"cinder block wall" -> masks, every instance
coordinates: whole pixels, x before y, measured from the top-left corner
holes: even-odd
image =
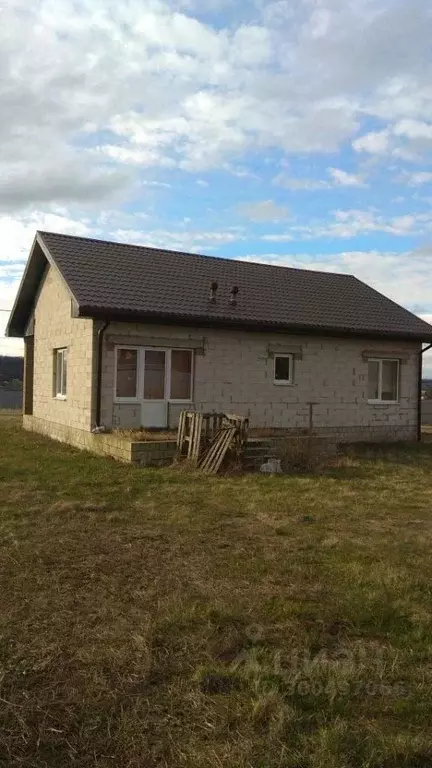
[[[33,411],[34,417],[90,431],[92,423],[93,358],[92,354],[93,336],[93,321],[88,319],[76,319],[71,316],[71,296],[61,276],[54,267],[48,267],[35,305],[34,384]],[[54,395],[54,349],[68,347],[67,396],[65,400],[56,399]]]
[[[107,333],[124,337],[123,344],[140,336],[181,339],[204,337],[204,355],[195,355],[195,378],[193,408],[205,411],[230,411],[249,417],[251,426],[292,429],[307,428],[309,421],[309,402],[314,402],[314,427],[319,432],[334,432],[340,440],[397,439],[415,439],[417,426],[417,381],[419,344],[412,342],[378,341],[269,333],[251,333],[237,331],[111,323]],[[395,405],[370,405],[367,400],[368,365],[362,354],[365,350],[406,354],[408,359],[400,364],[400,402]],[[138,427],[140,422],[140,407],[134,404],[114,404],[113,399],[114,365],[114,346],[107,344],[104,354],[102,388],[102,422],[108,426]],[[269,346],[301,347],[301,359],[295,359],[294,385],[281,386],[273,383],[273,359],[269,353]],[[170,409],[170,426],[176,426],[179,411],[183,406],[173,405]]]
[[[422,423],[426,425],[432,425],[432,399],[422,400]]]

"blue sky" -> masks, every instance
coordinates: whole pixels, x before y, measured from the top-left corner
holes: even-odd
[[[424,0],[251,0],[245,4],[235,0],[130,0],[120,4],[110,0],[40,0],[32,5],[22,0],[10,0],[1,13],[0,50],[0,307],[10,309],[36,228],[296,266],[350,272],[432,322],[432,60],[430,53],[432,9]],[[19,349],[13,340],[0,339],[0,353]],[[432,376],[432,357],[427,356],[427,372]]]

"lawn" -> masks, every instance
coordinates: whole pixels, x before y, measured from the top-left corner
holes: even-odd
[[[87,454],[20,430],[18,418],[4,417],[0,419],[0,766],[34,768],[178,768],[429,768],[432,764],[432,602],[432,443],[352,454],[321,475],[269,477],[255,475],[212,478],[177,470],[141,470]]]

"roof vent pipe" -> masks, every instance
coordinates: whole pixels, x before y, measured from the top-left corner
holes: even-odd
[[[230,293],[230,304],[234,306],[237,304],[237,296],[239,292],[239,288],[237,286],[233,286]]]
[[[209,297],[209,301],[213,303],[216,303],[216,294],[218,287],[218,283],[214,280],[211,284]]]

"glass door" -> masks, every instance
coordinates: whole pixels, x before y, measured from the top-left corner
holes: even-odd
[[[158,427],[162,428],[167,427],[167,400],[166,389],[167,355],[165,350],[144,349],[143,372],[143,399],[141,415],[141,420],[142,426],[149,427]]]

